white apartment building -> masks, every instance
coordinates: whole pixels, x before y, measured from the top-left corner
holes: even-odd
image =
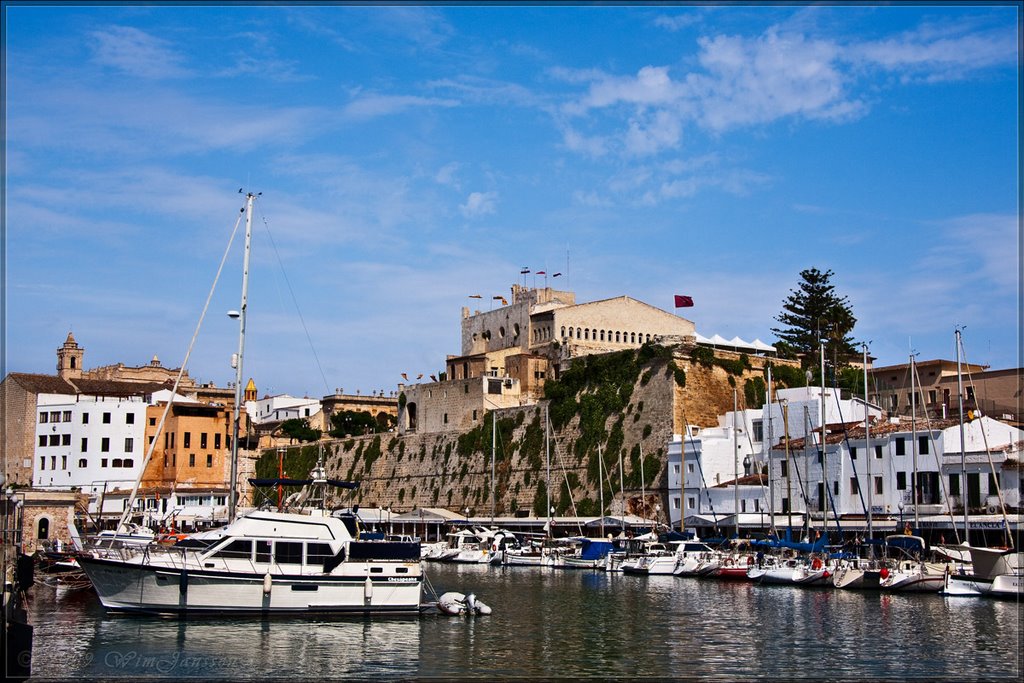
[[[41,394],[37,398],[36,441],[33,474],[33,487],[47,489],[65,489],[77,488],[86,493],[97,494],[119,488],[131,488],[140,474],[148,445],[145,441],[146,407],[159,401],[166,402],[172,393],[165,390],[150,394],[124,396]]]
[[[289,419],[307,419],[317,414],[321,409],[320,401],[316,399],[294,397],[286,394],[282,394],[257,400],[246,401],[244,405],[251,422],[258,425],[270,422],[282,422]]]
[[[766,444],[801,440],[808,434],[820,429],[823,414],[826,424],[849,423],[864,419],[865,405],[861,399],[840,399],[834,389],[825,388],[824,395],[820,387],[802,387],[780,390],[764,408],[729,412],[719,417],[717,426],[709,428],[690,427],[685,439],[676,434],[668,445],[668,490],[670,521],[674,524],[688,517],[700,520],[736,514],[759,515],[770,510],[768,492],[756,476],[766,468]],[[880,408],[869,406],[868,412],[875,417],[881,416]],[[738,477],[738,490],[734,487]]]

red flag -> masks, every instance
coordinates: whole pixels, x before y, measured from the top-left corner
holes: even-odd
[[[674,295],[675,308],[686,307],[692,307],[694,304],[693,300],[690,296],[678,295]]]
[[[535,275],[544,275],[547,273],[544,271],[536,271]]]

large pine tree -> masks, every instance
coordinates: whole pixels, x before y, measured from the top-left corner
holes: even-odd
[[[792,290],[783,303],[783,311],[775,318],[782,326],[771,330],[788,350],[802,357],[804,367],[812,364],[820,348],[820,339],[828,340],[829,354],[842,362],[857,353],[850,335],[856,322],[847,298],[837,296],[834,285],[830,281],[833,275],[831,270],[822,272],[815,268],[801,271],[797,290]]]

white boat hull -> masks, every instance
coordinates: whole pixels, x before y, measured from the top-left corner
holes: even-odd
[[[1022,575],[998,575],[992,581],[989,592],[992,596],[1019,599],[1022,594]]]
[[[110,610],[161,613],[206,612],[229,613],[347,612],[358,613],[400,612],[416,613],[420,609],[422,576],[418,563],[395,562],[370,578],[369,565],[349,562],[341,573],[300,575],[227,572],[197,569],[180,569],[150,564],[136,564],[101,558],[82,558],[81,563],[104,607]],[[382,563],[376,561],[373,568],[382,568]]]

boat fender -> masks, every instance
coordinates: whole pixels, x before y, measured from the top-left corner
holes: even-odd
[[[373,583],[369,575],[364,582],[364,598],[368,601],[372,599],[373,589]]]
[[[492,550],[493,552],[497,552],[498,550],[498,544],[496,543],[495,542],[492,546]]]
[[[888,578],[889,574],[889,570],[888,569],[883,567],[880,572],[880,576],[883,580],[884,579]]]
[[[820,558],[815,558],[812,563],[812,569],[816,570],[820,570],[822,567],[822,562]]]
[[[753,556],[748,556],[747,559],[747,565],[749,566],[753,566],[755,562],[755,560]]]

